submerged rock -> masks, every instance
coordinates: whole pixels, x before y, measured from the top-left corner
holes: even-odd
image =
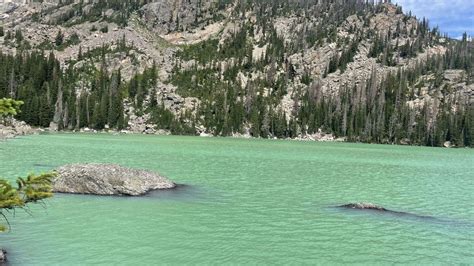
[[[398,217],[402,217],[420,219],[426,221],[442,223],[458,224],[462,224],[457,221],[451,220],[440,219],[433,216],[416,214],[402,211],[398,211],[387,209],[383,207],[370,203],[366,203],[360,202],[362,203],[351,203],[343,205],[337,206],[337,208],[360,210],[376,211],[385,214],[394,215]]]
[[[351,203],[339,206],[339,207],[343,208],[354,209],[364,209],[373,210],[384,211],[388,211],[388,210],[380,206],[370,203],[366,203],[360,202],[362,203]]]
[[[176,188],[176,184],[164,177],[150,171],[127,168],[113,164],[71,164],[55,169],[58,175],[53,181],[53,191],[63,193],[102,195],[117,195],[136,196],[143,195],[153,190]]]

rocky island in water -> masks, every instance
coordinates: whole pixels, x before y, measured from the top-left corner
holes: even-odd
[[[97,164],[92,163],[88,164],[72,164],[60,167],[56,169],[57,176],[53,181],[53,191],[61,193],[83,194],[102,195],[111,195],[138,196],[143,195],[153,190],[171,189],[176,187],[175,183],[160,175],[150,171],[127,168],[114,164]]]

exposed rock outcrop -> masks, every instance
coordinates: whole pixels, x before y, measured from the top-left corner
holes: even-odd
[[[0,124],[0,140],[5,139],[13,138],[17,136],[33,134],[36,133],[36,130],[32,128],[24,122],[22,121],[13,120],[8,126],[6,125]]]
[[[160,1],[155,1],[142,7],[140,11],[143,15],[143,19],[148,27],[160,34],[165,34],[174,31],[182,30],[186,31],[196,27],[202,26],[206,20],[211,18],[216,11],[212,8],[217,1],[213,0],[209,1],[189,0],[188,1],[174,0],[164,0]]]
[[[53,183],[53,192],[77,194],[108,195],[113,195],[136,196],[143,195],[153,190],[176,188],[176,184],[164,177],[150,171],[127,168],[113,164],[71,164],[56,169],[58,174]]]

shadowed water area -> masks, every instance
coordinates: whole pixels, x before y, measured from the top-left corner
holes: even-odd
[[[257,264],[367,263],[372,264],[406,263],[413,264],[474,264],[474,152],[470,149],[448,149],[338,143],[317,143],[217,138],[59,134],[22,137],[0,143],[0,176],[15,178],[31,171],[42,172],[67,163],[104,162],[157,171],[183,186],[174,191],[158,191],[141,198],[84,196],[59,194],[47,202],[47,209],[35,204],[31,209],[33,217],[20,211],[11,220],[12,232],[0,235],[0,246],[8,250],[11,263],[15,265],[125,264],[224,264],[228,263]],[[349,209],[335,207],[352,202],[372,202],[394,212]]]

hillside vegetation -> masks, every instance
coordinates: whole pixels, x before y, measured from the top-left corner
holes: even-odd
[[[356,0],[263,0],[189,1],[167,0],[147,1],[90,1],[35,2],[19,7],[5,18],[0,29],[0,96],[22,100],[24,104],[17,118],[35,126],[50,127],[59,130],[84,128],[130,130],[136,132],[154,133],[158,131],[194,135],[203,133],[222,136],[249,136],[267,138],[345,139],[351,141],[439,146],[474,146],[474,44],[467,34],[460,40],[453,40],[442,34],[440,29],[431,27],[426,19],[418,19],[410,14],[404,14],[401,7],[388,3],[374,3]]]

